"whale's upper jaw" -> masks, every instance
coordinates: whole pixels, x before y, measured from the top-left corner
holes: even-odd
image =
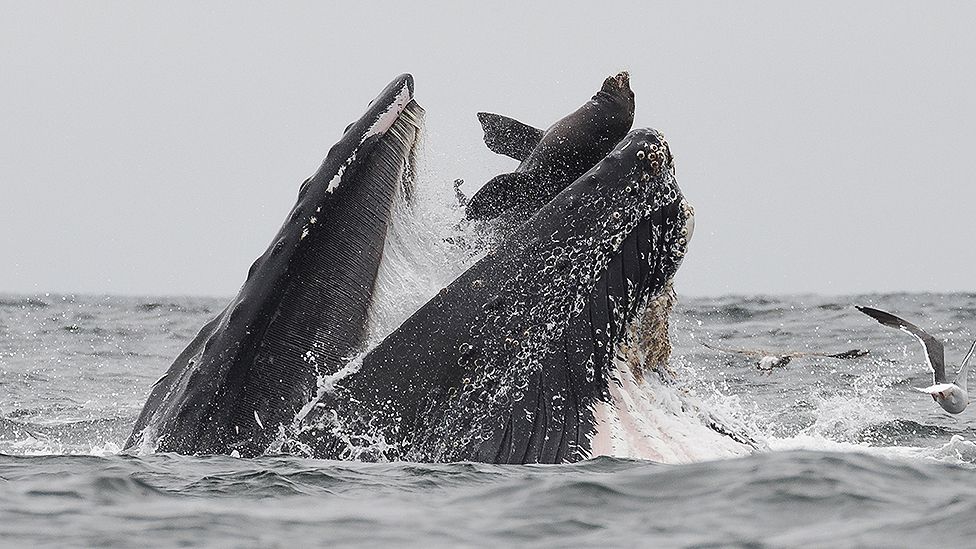
[[[655,244],[662,247],[654,251],[661,252],[658,258],[674,264],[665,270],[673,274],[687,251],[687,246],[694,230],[694,209],[684,197],[674,177],[674,161],[668,144],[662,133],[652,129],[633,129],[609,155],[580,178],[590,185],[598,185],[611,206],[610,218],[606,223],[606,230],[616,234],[618,240],[627,237],[642,221],[651,221],[659,230]]]

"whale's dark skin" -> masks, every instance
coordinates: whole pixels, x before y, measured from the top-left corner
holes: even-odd
[[[348,127],[316,173],[302,184],[298,201],[266,252],[254,262],[239,293],[219,316],[205,326],[154,387],[125,447],[144,448],[187,454],[235,453],[245,456],[261,455],[278,433],[280,425],[290,425],[297,412],[315,395],[317,377],[336,372],[364,343],[367,312],[385,240],[393,201],[417,140],[423,111],[413,100],[413,78],[401,74],[370,105],[365,115]]]
[[[607,399],[613,357],[650,299],[660,294],[677,270],[686,249],[687,228],[692,214],[673,177],[671,155],[661,135],[653,130],[634,130],[606,157],[548,203],[491,252],[431,300],[370,352],[322,385],[317,403],[305,410],[295,444],[308,455],[321,458],[426,461],[476,461],[496,463],[560,463],[589,458],[595,429],[594,406]]]
[[[607,155],[630,130],[634,116],[634,94],[630,87],[628,73],[622,72],[606,79],[601,88],[588,102],[543,131],[506,117],[489,113],[477,114],[485,132],[485,141],[491,151],[512,157],[522,162],[514,172],[497,176],[484,185],[466,204],[466,216],[473,220],[487,221],[501,217],[505,225],[518,225]]]

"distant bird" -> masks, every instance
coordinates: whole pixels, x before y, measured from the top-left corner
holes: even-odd
[[[840,353],[830,354],[825,353],[800,351],[795,352],[777,353],[759,349],[754,350],[725,348],[701,342],[702,345],[708,348],[728,353],[737,354],[751,357],[757,360],[756,366],[760,371],[770,373],[774,368],[787,366],[793,358],[812,357],[820,357],[842,359],[854,359],[866,355],[870,351],[854,349]]]
[[[967,389],[968,365],[971,358],[976,350],[976,340],[973,344],[961,364],[955,381],[948,383],[945,374],[944,349],[943,343],[913,324],[887,312],[872,308],[854,305],[859,311],[873,318],[885,326],[898,329],[915,337],[924,347],[928,365],[934,374],[934,384],[926,388],[914,388],[918,391],[929,394],[943,409],[952,414],[958,414],[966,408],[969,402]]]

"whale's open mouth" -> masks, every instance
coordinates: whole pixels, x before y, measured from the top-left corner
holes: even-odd
[[[317,378],[342,368],[345,358],[359,350],[365,340],[366,318],[391,215],[394,200],[407,199],[412,181],[414,157],[423,124],[424,111],[413,99],[413,78],[404,74],[390,83],[332,149],[317,172],[302,184],[297,202],[265,253],[255,261],[240,292],[220,316],[206,326],[155,387],[126,447],[154,445],[157,450],[185,453],[222,453],[234,450],[243,455],[260,455],[282,425],[289,425],[296,412],[314,395]]]
[[[654,130],[634,130],[603,160],[559,194],[498,247],[407,320],[325,393],[302,427],[302,440],[316,457],[449,461],[466,460],[507,463],[572,461],[590,456],[596,405],[609,398],[611,364],[629,326],[653,297],[660,295],[680,264],[687,246],[686,226],[692,214],[670,172],[671,158],[663,138]]]
[[[510,463],[575,461],[592,455],[597,406],[610,400],[614,361],[633,324],[651,300],[664,293],[682,260],[691,231],[692,213],[675,182],[671,154],[661,134],[649,129],[632,130],[603,159],[549,201],[496,248],[426,304],[372,350],[349,364],[365,340],[370,303],[395,200],[406,197],[424,112],[413,100],[412,79],[405,74],[390,84],[332,148],[320,169],[301,186],[298,201],[266,252],[255,261],[238,296],[192,342],[155,387],[126,447],[147,444],[163,452],[260,454],[286,438],[311,456],[322,458],[378,458],[420,461],[478,461]],[[316,381],[329,381],[321,391]]]

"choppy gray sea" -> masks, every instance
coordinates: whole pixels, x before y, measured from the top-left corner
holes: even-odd
[[[696,393],[707,405],[750,425],[770,450],[742,458],[677,465],[607,458],[561,466],[501,466],[477,464],[347,463],[269,456],[258,459],[120,454],[121,448],[151,386],[200,327],[223,307],[226,299],[0,295],[0,545],[23,547],[116,547],[157,546],[274,547],[351,545],[438,546],[850,547],[971,546],[976,538],[976,407],[952,417],[911,387],[930,384],[920,349],[911,337],[884,328],[851,308],[852,303],[869,304],[903,314],[946,340],[947,360],[955,367],[976,334],[976,294],[898,294],[894,295],[683,298],[676,315],[673,365],[681,391]],[[701,340],[729,346],[840,351],[856,347],[872,350],[860,360],[797,359],[787,368],[765,376],[744,359],[705,349]]]

